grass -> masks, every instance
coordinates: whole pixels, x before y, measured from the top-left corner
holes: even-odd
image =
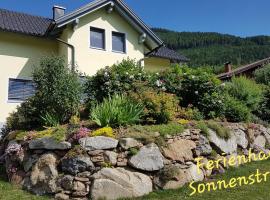
[[[136,200],[176,200],[180,199],[191,200],[215,200],[219,199],[226,200],[269,200],[270,198],[269,192],[270,184],[270,179],[268,175],[268,181],[266,182],[257,183],[253,185],[247,185],[239,187],[236,187],[232,189],[226,189],[216,191],[206,192],[202,194],[197,194],[191,197],[189,195],[192,191],[187,185],[182,188],[177,190],[171,190],[154,192],[147,196],[139,198],[136,198]],[[215,181],[220,180],[229,180],[234,177],[244,176],[248,176],[251,174],[255,173],[258,168],[262,172],[270,171],[270,160],[265,161],[256,162],[243,166],[240,168],[233,168],[226,172],[226,174],[219,176],[217,176]]]
[[[207,122],[207,124],[208,128],[209,128],[216,132],[217,135],[221,138],[225,139],[229,139],[231,136],[230,130],[227,128],[223,126],[217,122],[211,120]]]

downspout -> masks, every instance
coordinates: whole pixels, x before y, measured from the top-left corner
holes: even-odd
[[[71,49],[71,70],[74,71],[75,71],[75,47],[69,43],[64,41],[64,40],[57,38],[56,39],[57,41],[61,43],[66,45],[67,46]]]

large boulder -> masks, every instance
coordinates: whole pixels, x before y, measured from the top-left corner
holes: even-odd
[[[56,155],[52,153],[46,153],[48,154],[43,154],[38,160],[34,166],[33,166],[30,178],[27,182],[27,189],[38,195],[51,194],[55,193],[56,191],[57,186],[56,182],[58,177],[57,164],[58,159]]]
[[[50,137],[43,137],[45,138],[40,138],[33,140],[32,139],[29,143],[29,148],[32,149],[38,149],[55,150],[66,150],[71,148],[71,144],[68,142],[60,142],[55,140],[54,138]]]
[[[266,138],[264,136],[260,135],[256,137],[253,143],[254,148],[265,149],[266,142]]]
[[[190,175],[188,175],[190,179],[196,182],[201,181],[205,180],[204,179],[204,174],[202,170],[200,169],[198,169],[197,165],[196,165],[192,163],[189,164],[191,164],[187,171],[187,173]]]
[[[199,138],[198,143],[195,150],[197,156],[205,156],[211,154],[212,150],[212,148],[210,144],[208,139],[202,135],[200,135]]]
[[[146,195],[152,191],[152,183],[151,179],[147,176],[143,174],[135,172],[128,171],[122,168],[114,168],[116,169],[108,168],[104,168],[100,171],[94,175],[94,179],[91,191],[91,196],[93,200],[103,199],[112,200],[123,198],[132,198],[141,196]]]
[[[180,140],[177,140],[172,143],[168,144],[168,146],[164,148],[163,149],[163,153],[166,158],[176,161],[179,161],[183,163],[186,161],[189,161],[194,160],[192,150],[196,148],[196,143],[190,140],[178,139]]]
[[[153,143],[146,146],[143,146],[136,155],[132,156],[129,161],[129,165],[137,169],[147,171],[156,171],[162,169],[164,166],[163,157],[157,145]]]
[[[98,136],[94,137],[89,137],[83,138],[79,140],[79,144],[80,144],[82,148],[88,151],[99,150],[103,150],[112,149],[116,148],[118,144],[118,140],[108,137],[101,136]]]
[[[213,130],[209,129],[209,133],[208,138],[210,142],[211,143],[213,144],[218,152],[223,152],[227,154],[231,154],[237,151],[237,144],[235,135],[232,133],[230,138],[226,140],[227,139],[220,138]]]
[[[236,141],[237,145],[244,149],[246,149],[248,146],[248,141],[246,137],[246,135],[244,131],[240,129],[234,129],[234,133],[236,138]]]
[[[89,156],[79,155],[77,156],[71,157],[67,157],[62,159],[61,162],[62,171],[70,174],[75,175],[81,172],[88,171],[93,171],[94,169],[94,165],[90,159],[90,157]]]
[[[167,172],[167,173],[163,172],[154,177],[154,179],[153,181],[156,187],[164,190],[171,189],[177,189],[192,181],[192,176],[191,178],[189,171],[188,173],[188,169],[183,169],[180,167],[176,167],[173,169],[168,169],[171,170]],[[170,175],[166,174],[169,173],[172,175]],[[171,177],[168,177],[169,176]]]

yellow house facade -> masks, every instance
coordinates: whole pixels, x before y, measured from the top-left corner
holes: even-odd
[[[121,61],[126,58],[134,59],[142,66],[151,71],[161,70],[167,67],[169,67],[174,58],[163,56],[155,56],[160,48],[165,48],[161,39],[153,33],[151,29],[121,0],[95,0],[85,6],[65,15],[65,8],[57,6],[53,7],[53,18],[51,19],[0,9],[0,14],[3,18],[2,22],[0,21],[0,88],[0,127],[4,124],[9,113],[13,112],[20,103],[24,101],[30,96],[34,94],[34,86],[31,80],[31,76],[33,68],[38,66],[40,59],[45,56],[56,55],[63,56],[71,68],[77,67],[79,71],[88,75],[94,75],[99,69]]]

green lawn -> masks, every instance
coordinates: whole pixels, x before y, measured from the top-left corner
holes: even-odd
[[[140,198],[135,199],[138,200],[194,200],[270,200],[270,175],[267,182],[258,183],[250,186],[243,186],[232,189],[221,190],[219,191],[206,192],[202,194],[197,194],[192,197],[188,197],[191,191],[188,186],[182,188],[178,190],[161,191],[152,193],[150,195]],[[7,200],[47,200],[50,198],[43,197],[39,197],[32,195],[17,188],[6,182],[5,178],[0,178],[0,199]],[[226,174],[222,176],[218,176],[216,180],[228,180],[234,177],[244,176],[248,176],[253,173],[258,169],[262,172],[270,171],[270,160],[266,161],[260,162],[255,162],[239,168],[229,170]]]

